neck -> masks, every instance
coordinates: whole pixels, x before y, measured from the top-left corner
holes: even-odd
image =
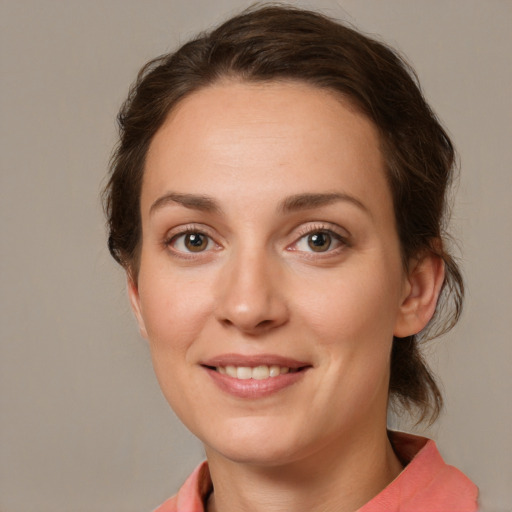
[[[359,435],[357,439],[339,440],[308,456],[279,466],[267,466],[239,463],[228,460],[207,448],[207,452],[214,489],[208,503],[208,512],[274,512],[286,510],[297,512],[353,512],[369,501],[390,483],[401,471],[402,467],[393,451],[384,429],[381,435],[374,435],[369,441],[368,436]]]

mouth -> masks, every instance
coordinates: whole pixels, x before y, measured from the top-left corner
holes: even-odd
[[[274,355],[244,356],[232,354],[228,354],[205,361],[201,365],[221,390],[237,397],[253,399],[266,397],[299,382],[312,366],[311,364],[292,359]]]
[[[287,366],[271,365],[259,365],[254,367],[246,366],[242,366],[226,365],[228,366],[206,367],[219,373],[240,380],[247,380],[251,379],[258,380],[264,380],[274,378],[291,373],[296,373],[304,370],[308,367],[291,368]]]

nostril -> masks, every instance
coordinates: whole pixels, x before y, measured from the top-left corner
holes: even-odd
[[[260,321],[256,326],[256,328],[261,328],[259,329],[265,328],[269,326],[273,323],[272,320],[266,319],[267,320]]]
[[[258,322],[256,321],[252,322],[248,321],[239,321],[233,320],[229,318],[224,318],[220,320],[220,321],[223,326],[227,328],[231,328],[235,327],[243,332],[256,334],[265,332],[269,330],[282,324],[284,322],[276,322],[276,320],[270,319],[265,319]]]

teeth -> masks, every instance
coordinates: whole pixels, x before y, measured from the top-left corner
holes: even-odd
[[[270,374],[270,371],[268,366],[263,365],[253,368],[251,372],[251,376],[252,378],[257,380],[261,380],[269,378]]]
[[[237,378],[237,371],[236,367],[232,366],[226,366],[225,370],[227,375],[234,378]]]
[[[274,365],[269,368],[269,373],[271,377],[275,377],[281,374],[281,368],[278,366]],[[284,370],[288,370],[288,368],[283,367],[283,372],[284,374]]]
[[[249,367],[237,367],[236,371],[236,375],[238,379],[247,380],[252,378],[252,369]]]
[[[281,367],[277,365],[270,365],[272,366],[263,365],[252,367],[244,367],[228,366],[224,367],[217,367],[216,369],[219,373],[228,375],[230,377],[242,380],[254,379],[257,380],[262,380],[275,377],[286,374],[290,372],[296,372],[298,369],[291,369],[288,367]]]

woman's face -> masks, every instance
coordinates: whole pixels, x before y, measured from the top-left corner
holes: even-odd
[[[251,84],[227,82],[198,91],[181,102],[154,137],[147,157],[141,200],[143,235],[137,286],[130,284],[130,296],[144,337],[148,338],[156,375],[166,398],[187,427],[204,442],[209,452],[235,461],[262,464],[282,463],[327,449],[332,450],[385,428],[391,343],[403,320],[402,306],[411,289],[402,266],[392,204],[376,129],[370,121],[327,92],[298,83]]]

